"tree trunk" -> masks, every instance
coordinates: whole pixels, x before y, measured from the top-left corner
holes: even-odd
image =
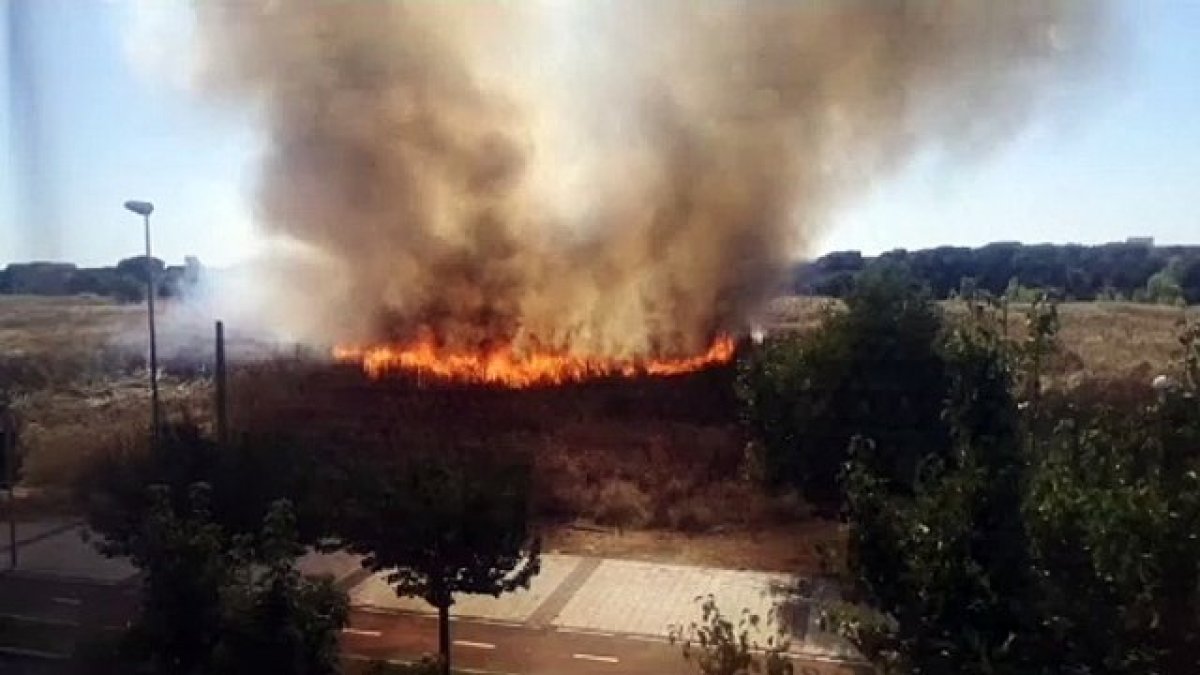
[[[438,605],[438,635],[440,663],[441,671],[443,675],[450,675],[450,646],[449,603],[443,602]]]

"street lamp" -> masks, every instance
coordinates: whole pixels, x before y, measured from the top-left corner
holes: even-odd
[[[160,431],[158,384],[157,377],[157,359],[154,303],[156,292],[155,272],[152,263],[150,224],[150,216],[154,209],[153,203],[144,201],[129,200],[123,206],[128,210],[143,217],[145,236],[145,267],[147,278],[147,298],[150,351],[151,410],[152,422],[152,438],[157,448]]]

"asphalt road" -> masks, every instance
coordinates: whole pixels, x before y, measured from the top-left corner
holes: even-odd
[[[514,675],[695,675],[699,669],[683,660],[679,646],[659,639],[643,636],[572,632],[553,628],[537,629],[524,626],[456,619],[451,625],[452,665],[457,670],[479,674]],[[437,651],[436,618],[427,616],[354,610],[349,628],[342,633],[343,650],[349,658],[365,660],[393,660],[412,661]],[[793,661],[795,675],[856,675],[871,672],[863,667],[798,658]]]
[[[552,628],[464,619],[452,621],[452,661],[456,670],[470,673],[504,675],[692,675],[699,671],[682,658],[679,646],[646,636],[578,632]],[[122,626],[136,611],[136,584],[106,585],[57,580],[44,580],[0,574],[0,647],[13,647],[12,640],[21,639],[16,650],[0,657],[0,671],[18,673],[53,673],[64,661],[44,658],[52,654],[67,655],[82,636]],[[341,639],[346,659],[359,662],[375,660],[413,661],[436,652],[436,619],[431,616],[355,609]],[[854,675],[870,672],[861,667],[796,658],[794,662],[796,675]]]

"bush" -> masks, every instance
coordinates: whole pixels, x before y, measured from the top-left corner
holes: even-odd
[[[1009,354],[1018,352],[1025,369],[1036,369],[1041,357],[1028,351],[1051,349],[1053,322],[1030,321],[1031,333],[1020,350],[1009,350],[984,326],[956,332],[947,343],[952,375],[946,415],[955,449],[949,456],[929,456],[913,495],[890,494],[870,442],[855,442],[847,475],[847,515],[852,525],[848,559],[850,599],[863,605],[835,607],[825,615],[886,673],[1200,673],[1200,539],[1200,392],[1185,379],[1161,389],[1152,403],[1112,405],[1085,392],[1068,403],[1059,398],[1024,407],[1024,415],[1017,414]],[[1025,372],[1023,391],[1038,402],[1037,378]],[[1184,331],[1183,346],[1195,355],[1200,333]]]
[[[634,528],[643,526],[650,522],[653,514],[650,497],[635,483],[622,479],[616,479],[605,484],[596,491],[594,499],[593,516],[596,522],[601,525],[628,528]]]
[[[941,316],[929,296],[902,267],[882,267],[860,276],[843,313],[829,312],[821,327],[809,335],[772,338],[740,364],[737,388],[747,426],[762,444],[765,474],[772,484],[797,486],[811,499],[824,503],[839,501],[838,477],[847,458],[847,446],[855,434],[873,439],[891,489],[909,490],[917,472],[918,460],[928,453],[942,454],[950,447],[949,431],[940,418],[947,385],[946,361],[940,351]]]
[[[725,507],[729,504],[719,502],[715,505],[701,496],[693,496],[667,507],[667,523],[670,528],[687,533],[701,533],[710,531],[721,522],[721,515],[718,511],[718,507]]]

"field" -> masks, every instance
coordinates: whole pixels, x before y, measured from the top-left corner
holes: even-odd
[[[546,525],[548,550],[780,570],[813,569],[813,544],[838,538],[838,528],[793,494],[766,495],[747,473],[746,440],[739,428],[729,368],[676,379],[598,382],[552,390],[510,392],[482,389],[422,388],[404,379],[373,384],[351,369],[277,358],[236,366],[232,381],[233,421],[236,428],[272,425],[305,428],[330,438],[347,428],[400,429],[391,437],[409,440],[447,428],[470,428],[491,443],[529,453],[537,482],[537,508]],[[24,425],[25,483],[50,493],[71,483],[88,455],[118,445],[142,442],[148,421],[144,363],[145,309],[84,298],[0,297],[0,380],[20,393],[14,402]],[[1183,310],[1145,305],[1081,303],[1060,306],[1062,348],[1050,375],[1055,386],[1072,387],[1086,380],[1150,380],[1177,356],[1176,323]],[[163,309],[163,399],[166,412],[208,424],[211,418],[210,327],[176,306]],[[807,330],[818,324],[827,300],[786,297],[771,304],[766,321],[772,330]],[[1012,309],[1009,329],[1019,336],[1024,315],[1019,307]]]

